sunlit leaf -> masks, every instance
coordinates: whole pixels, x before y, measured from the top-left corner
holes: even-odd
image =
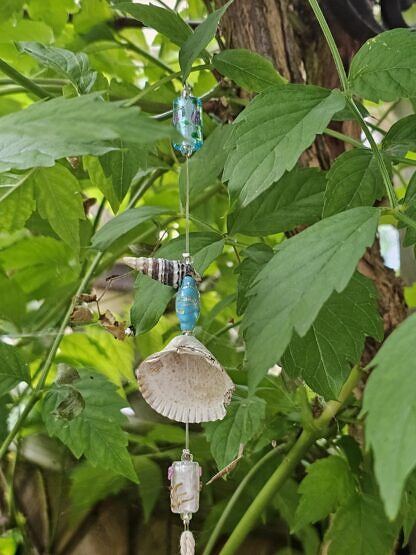
[[[43,66],[54,71],[59,75],[70,80],[81,95],[90,92],[93,85],[97,77],[97,73],[91,69],[87,55],[83,52],[75,53],[69,50],[48,46],[35,42],[18,42],[18,48],[22,52],[32,56]]]

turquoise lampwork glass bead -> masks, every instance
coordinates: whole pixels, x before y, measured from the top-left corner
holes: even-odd
[[[176,297],[176,313],[180,323],[180,327],[183,332],[190,332],[194,329],[200,313],[200,297],[196,282],[192,276],[185,276]]]
[[[174,148],[179,151],[185,156],[189,156],[194,152],[200,149],[203,145],[202,122],[202,104],[201,99],[190,95],[186,88],[184,94],[174,99],[173,106],[173,123],[175,128],[183,137],[181,142],[173,144]]]

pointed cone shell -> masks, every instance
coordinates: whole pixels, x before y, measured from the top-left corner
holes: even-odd
[[[223,419],[226,413],[225,406],[229,404],[234,388],[234,384],[214,356],[194,337],[190,335],[181,335],[176,337],[161,351],[152,355],[143,361],[136,372],[142,395],[148,404],[157,412],[168,418],[180,422],[198,423],[219,420]]]

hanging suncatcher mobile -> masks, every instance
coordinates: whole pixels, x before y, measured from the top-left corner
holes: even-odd
[[[190,156],[202,147],[202,103],[200,99],[191,95],[190,87],[185,83],[181,96],[175,99],[173,105],[173,124],[183,139],[172,146],[185,157],[186,184],[185,221],[185,250],[182,261],[156,258],[139,258],[127,257],[123,259],[127,265],[165,284],[177,288],[176,311],[182,333],[174,338],[163,350],[150,356],[141,363],[136,373],[141,392],[147,403],[158,413],[175,421],[182,422],[186,424],[186,442],[180,461],[174,461],[169,469],[168,476],[170,483],[171,509],[173,513],[180,514],[185,529],[180,538],[181,555],[193,555],[196,542],[188,528],[193,513],[198,512],[201,468],[194,460],[189,447],[188,424],[224,419],[225,408],[229,403],[235,386],[218,361],[193,334],[200,311],[198,283],[202,279],[193,268],[189,242],[189,177],[188,164]]]

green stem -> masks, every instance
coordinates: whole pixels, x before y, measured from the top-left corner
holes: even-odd
[[[346,401],[361,378],[361,371],[358,367],[354,367],[341,391],[337,401],[330,401],[326,406],[322,414],[309,426],[303,430],[297,441],[260,491],[239,522],[222,549],[219,555],[233,555],[249,533],[268,504],[291,475],[306,453],[316,440],[324,436],[331,421]]]
[[[246,486],[257,473],[264,464],[278,454],[282,452],[283,448],[286,449],[288,445],[284,444],[269,451],[261,458],[251,468],[238,485],[223,511],[212,532],[202,555],[210,555],[217,541],[223,527]]]
[[[0,88],[0,95],[3,96],[14,94],[18,94],[23,93],[27,94],[27,88],[20,86],[12,86],[8,85]],[[62,87],[57,85],[45,85],[47,91],[60,91]]]
[[[333,130],[329,128],[324,129],[324,134],[333,137],[358,148],[365,148],[363,144],[359,141],[343,133]]]
[[[416,160],[414,160],[409,158],[397,157],[395,156],[393,157],[395,162],[401,163],[405,165],[414,166],[416,165]]]
[[[68,84],[69,84],[69,80],[62,79],[36,78],[31,80],[38,85],[53,86],[64,86]],[[15,79],[5,78],[0,78],[0,85],[9,85],[15,83]]]
[[[45,384],[56,353],[64,336],[65,329],[68,323],[74,306],[80,294],[84,291],[96,268],[103,254],[100,251],[93,259],[68,307],[66,312],[43,365],[42,366],[38,383],[28,398],[27,403],[15,423],[13,427],[3,442],[0,448],[0,461],[3,459],[10,445],[19,432],[27,417],[36,403],[41,397],[42,390]]]
[[[342,87],[347,96],[347,101],[353,111],[356,115],[362,129],[369,143],[375,157],[380,170],[387,194],[391,207],[395,209],[398,205],[398,203],[390,177],[386,165],[378,147],[366,122],[350,94],[347,76],[338,50],[332,34],[317,0],[308,0],[321,28],[332,55],[340,80]]]
[[[348,98],[348,102],[352,110],[356,115],[362,129],[369,143],[376,160],[379,167],[390,205],[393,209],[397,209],[398,203],[397,198],[390,177],[388,170],[382,155],[363,116],[352,98]]]
[[[119,42],[120,46],[129,50],[133,51],[142,57],[146,59],[159,67],[170,74],[174,71],[166,64],[161,60],[140,47],[136,45],[124,37],[123,38],[128,45]]]
[[[395,210],[391,212],[399,221],[401,221],[409,227],[415,230],[416,230],[416,222],[398,209]]]
[[[102,214],[104,210],[106,202],[106,197],[103,197],[100,204],[94,219],[92,228],[91,232],[91,236],[93,236],[97,230],[99,224],[101,219]]]
[[[0,70],[7,75],[16,83],[20,85],[40,98],[50,98],[54,96],[45,89],[37,84],[32,80],[26,77],[4,61],[5,60],[0,59]]]
[[[167,83],[175,79],[181,80],[182,71],[178,71],[170,74],[162,78],[143,90],[134,97],[130,99],[126,102],[126,106],[130,106],[133,105],[140,100],[145,96],[151,92],[157,89]],[[191,69],[191,72],[213,69],[211,64],[201,64],[203,65],[196,66]]]
[[[349,86],[347,77],[344,66],[333,36],[317,0],[308,0],[311,7],[317,19],[325,38],[332,55],[340,81],[342,89],[348,94],[349,92]]]
[[[126,208],[126,210],[134,207],[136,203],[153,184],[156,180],[164,174],[167,170],[163,169],[159,169],[154,172],[150,178],[144,181],[138,188],[131,198]]]
[[[377,123],[378,126],[380,126],[389,114],[393,111],[400,101],[401,100],[398,100],[391,104],[389,107],[380,118]]]

